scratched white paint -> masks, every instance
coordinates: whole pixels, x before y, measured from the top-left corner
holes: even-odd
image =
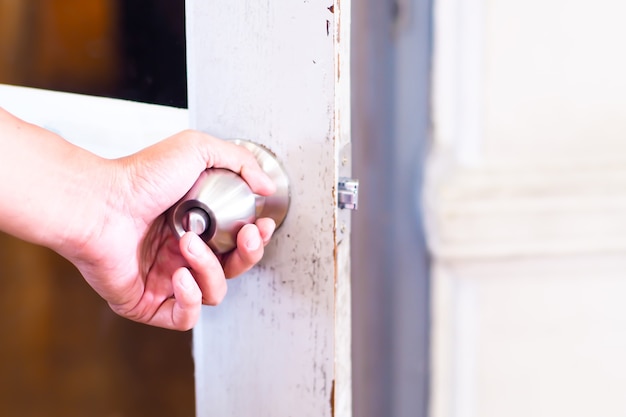
[[[192,127],[223,137],[251,139],[268,146],[285,165],[291,180],[292,203],[287,219],[267,249],[265,260],[250,273],[230,282],[227,299],[218,308],[205,308],[194,335],[198,416],[351,416],[350,354],[349,243],[346,236],[338,243],[335,187],[337,183],[337,156],[341,147],[349,141],[349,2],[292,0],[231,2],[191,0],[187,4],[189,103]]]

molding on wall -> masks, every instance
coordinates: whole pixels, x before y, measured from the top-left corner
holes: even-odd
[[[445,156],[431,156],[429,175],[425,192],[425,210],[429,247],[437,260],[478,259],[527,256],[539,256],[626,251],[626,166],[612,164],[589,166],[554,167],[520,166],[511,168],[497,167],[450,168]]]
[[[423,199],[428,243],[435,261],[571,254],[626,251],[626,144],[601,132],[597,138],[581,134],[574,137],[541,137],[512,141],[491,137],[487,144],[487,120],[485,94],[489,73],[487,66],[488,43],[484,32],[489,25],[485,0],[441,0],[436,3],[433,84],[433,148],[429,156]]]
[[[484,85],[485,11],[484,0],[440,0],[434,3],[434,28],[433,81],[433,123],[436,134],[435,141],[438,146],[444,146],[452,152],[455,159],[465,165],[476,165],[482,162],[484,155]]]
[[[626,63],[624,55],[614,53],[624,32],[619,20],[626,6],[608,0],[592,10],[584,3],[559,0],[522,2],[471,0],[440,0],[436,2],[433,89],[433,143],[428,159],[422,200],[427,240],[432,257],[431,368],[429,416],[444,417],[555,415],[587,415],[604,406],[604,415],[624,406],[623,397],[609,388],[623,383],[624,307],[619,295],[624,293],[623,265],[626,253],[626,143],[623,138],[626,127],[623,74]]]

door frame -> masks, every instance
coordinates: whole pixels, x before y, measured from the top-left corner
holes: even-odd
[[[404,0],[393,2],[366,0],[353,8],[353,129],[354,175],[361,180],[361,205],[353,219],[353,371],[354,413],[359,417],[393,416],[398,417],[428,416],[430,353],[430,274],[429,257],[424,236],[422,202],[422,172],[430,140],[430,108],[433,0]]]

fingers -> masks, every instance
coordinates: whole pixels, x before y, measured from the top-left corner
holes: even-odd
[[[264,246],[268,244],[276,228],[276,223],[273,219],[269,218],[259,218],[255,223],[259,231],[264,244]]]
[[[166,267],[160,272],[151,271],[155,276],[149,277],[142,296],[138,303],[128,310],[121,306],[110,305],[117,313],[132,320],[164,328],[179,330],[187,330],[193,327],[199,319],[202,304],[217,305],[223,300],[227,290],[227,286],[222,267],[219,261],[214,254],[198,235],[191,233],[187,233],[177,242],[173,241],[184,258],[177,261],[178,265],[186,263],[189,267],[180,266],[173,270]],[[167,254],[161,254],[161,262],[168,264],[173,261],[167,258]]]
[[[264,246],[268,243],[275,228],[275,222],[271,219],[266,218],[258,220],[256,225],[250,224],[243,226],[237,237],[237,248],[225,258],[224,267],[224,273],[227,278],[231,278],[239,275],[247,271],[260,261],[264,253]]]
[[[174,297],[167,300],[162,304],[153,319],[154,323],[149,323],[162,327],[178,330],[189,330],[196,324],[200,316],[202,301],[202,293],[196,282],[190,272],[187,268],[179,268],[174,274],[172,278],[173,282]]]
[[[198,235],[188,232],[180,239],[179,244],[180,250],[193,272],[193,275],[202,293],[202,303],[209,305],[216,305],[220,303],[226,295],[227,289],[224,272],[220,263],[216,256]]]
[[[275,184],[260,167],[256,159],[251,152],[243,147],[228,141],[220,140],[207,134],[197,132],[196,137],[198,141],[199,148],[205,157],[207,165],[206,168],[226,168],[242,176],[254,192],[263,195],[271,195],[275,190]]]
[[[199,287],[190,272],[187,268],[180,268],[174,273],[173,280],[174,296],[175,302],[172,309],[172,321],[176,329],[191,329],[199,319],[202,300],[202,293]]]
[[[131,320],[163,328],[183,331],[191,329],[197,322],[200,316],[202,301],[202,292],[188,269],[180,266],[172,275],[171,282],[173,297],[168,297],[162,302],[153,303],[160,297],[144,295],[138,304],[128,311],[122,306],[109,304],[116,313]]]
[[[214,167],[228,169],[242,176],[254,192],[261,195],[271,195],[275,190],[275,184],[260,167],[255,157],[249,150],[232,142],[222,140],[201,132],[192,130],[185,130],[119,161],[127,174],[125,177],[133,196],[141,195],[154,201],[154,210],[161,212],[180,198],[194,183],[203,170]],[[150,215],[154,214],[151,210]]]
[[[124,306],[109,304],[117,313],[132,320],[170,329],[181,330],[191,329],[199,319],[202,304],[217,305],[223,300],[227,291],[226,277],[234,277],[248,270],[262,258],[265,244],[269,242],[275,228],[274,220],[267,218],[261,218],[254,224],[245,225],[240,231],[237,237],[237,248],[225,257],[224,266],[199,236],[193,233],[186,233],[177,244],[182,255],[189,267],[180,267],[175,270],[165,289],[158,285],[161,281],[150,281],[153,285],[148,285],[139,303],[129,310],[124,309]]]

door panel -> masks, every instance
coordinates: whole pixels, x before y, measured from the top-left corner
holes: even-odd
[[[189,104],[192,127],[223,137],[250,139],[267,146],[284,164],[291,181],[291,207],[283,227],[276,233],[261,264],[246,275],[230,282],[229,295],[220,307],[205,309],[194,335],[194,354],[196,361],[196,392],[199,416],[351,416],[350,370],[349,216],[339,215],[337,207],[338,158],[349,142],[349,2],[295,2],[283,0],[271,3],[187,1]],[[349,157],[342,158],[344,167],[349,173]]]
[[[0,105],[15,115],[29,122],[43,127],[59,134],[67,140],[79,146],[104,157],[113,158],[130,154],[188,127],[188,111],[183,109],[104,98],[29,88],[4,85],[0,85]]]

